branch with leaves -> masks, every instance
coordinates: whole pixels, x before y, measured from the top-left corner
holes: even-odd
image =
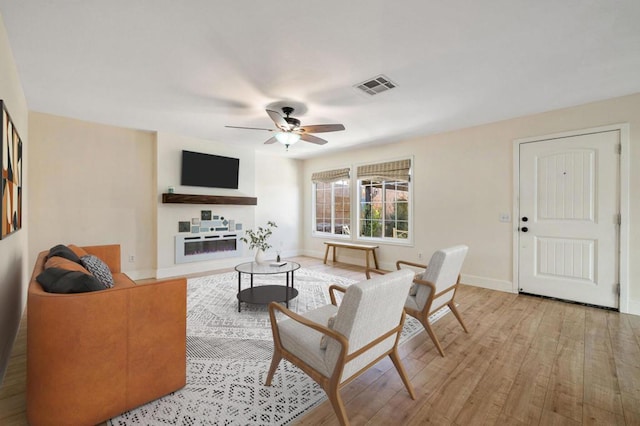
[[[272,247],[268,242],[268,238],[272,235],[273,229],[277,228],[276,223],[272,221],[268,221],[265,227],[259,226],[256,231],[249,229],[245,231],[245,236],[241,237],[240,240],[249,245],[249,249],[257,248],[265,252]]]

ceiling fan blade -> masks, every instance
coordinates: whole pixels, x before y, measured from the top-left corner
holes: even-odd
[[[263,143],[266,144],[272,144],[278,141],[277,140],[275,137],[271,137],[271,138],[267,140],[267,141]]]
[[[324,144],[328,143],[328,141],[310,134],[302,133],[300,135],[300,139],[309,142],[320,145],[324,145]]]
[[[230,128],[241,129],[260,130],[270,131],[271,132],[275,130],[271,129],[261,128],[250,127],[232,126],[228,126],[228,125],[224,127]]]
[[[288,122],[282,116],[282,115],[275,111],[270,110],[266,110],[267,113],[279,129],[290,130],[290,126]]]
[[[313,125],[303,126],[299,129],[306,133],[317,133],[328,132],[341,131],[345,130],[344,125],[340,124],[324,124],[322,125]]]

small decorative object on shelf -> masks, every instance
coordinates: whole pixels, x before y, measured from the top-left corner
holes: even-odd
[[[272,247],[268,242],[268,238],[272,235],[273,229],[278,227],[274,221],[268,221],[265,227],[259,226],[257,230],[249,229],[245,231],[245,236],[241,237],[240,240],[249,245],[249,249],[257,249],[256,254],[256,262],[262,264],[265,251]]]

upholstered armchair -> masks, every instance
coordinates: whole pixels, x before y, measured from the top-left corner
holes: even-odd
[[[395,263],[398,270],[413,268],[421,270],[414,278],[414,283],[405,302],[405,312],[420,321],[434,343],[441,356],[445,356],[443,349],[434,332],[428,317],[445,306],[449,307],[461,325],[464,331],[468,333],[467,328],[456,306],[454,301],[460,280],[460,272],[469,247],[460,245],[437,251],[432,255],[428,265],[399,260]],[[372,273],[385,274],[385,271],[370,269],[366,272],[368,279]]]
[[[269,309],[274,341],[274,353],[265,386],[270,386],[275,372],[282,358],[287,359],[306,373],[324,389],[342,426],[349,424],[344,405],[338,390],[386,356],[390,357],[412,399],[416,397],[398,354],[397,347],[405,316],[403,308],[414,275],[411,271],[398,271],[354,284],[345,289],[333,284],[330,289],[331,304],[302,314],[297,314],[276,303],[270,303]],[[336,292],[345,293],[338,307]],[[278,313],[283,314],[281,319],[276,318]],[[331,317],[332,326],[328,326]]]

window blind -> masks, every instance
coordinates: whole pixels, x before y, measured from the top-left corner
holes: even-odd
[[[350,172],[350,168],[340,168],[342,169],[328,170],[330,171],[317,172],[312,174],[312,183],[329,183],[347,179],[349,179]]]
[[[411,160],[409,159],[365,165],[357,167],[357,178],[360,179],[364,178],[386,180],[399,180],[410,181],[410,176]]]

